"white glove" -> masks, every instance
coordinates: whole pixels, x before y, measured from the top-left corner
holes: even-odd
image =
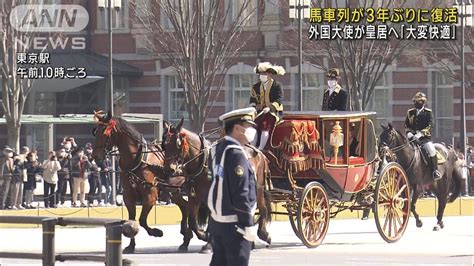
[[[247,240],[251,242],[255,242],[256,241],[258,237],[257,234],[257,230],[258,230],[256,226],[246,227],[243,229],[237,226],[236,225],[237,232],[243,235],[243,237]]]
[[[262,109],[262,112],[265,114],[269,112],[270,111],[270,107],[266,107]]]
[[[414,137],[413,133],[409,132],[408,131],[407,136],[408,139],[412,139]]]
[[[423,138],[423,133],[419,132],[415,134],[414,138],[417,140],[419,140],[422,136]]]

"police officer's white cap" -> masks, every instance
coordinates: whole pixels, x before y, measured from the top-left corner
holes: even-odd
[[[248,108],[243,108],[231,111],[224,114],[219,117],[219,120],[225,124],[223,125],[233,122],[246,122],[255,126],[256,126],[254,120],[256,116],[256,109],[253,107],[246,107]]]

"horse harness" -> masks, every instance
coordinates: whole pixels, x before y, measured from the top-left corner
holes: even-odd
[[[142,139],[139,143],[139,149],[137,153],[138,155],[135,160],[135,166],[127,170],[123,170],[130,176],[129,180],[133,188],[136,188],[138,183],[145,188],[156,187],[160,184],[166,183],[165,180],[155,175],[152,183],[147,182],[144,178],[140,178],[135,172],[137,170],[143,165],[148,166],[164,168],[161,166],[148,163],[149,153],[154,153],[157,157],[161,157],[158,152],[149,148],[149,145],[142,135]]]
[[[179,168],[183,169],[183,176],[186,176],[185,181],[182,187],[189,188],[190,190],[190,194],[193,198],[195,195],[194,183],[197,177],[201,175],[204,171],[205,172],[207,173],[208,167],[208,160],[210,152],[210,148],[208,143],[206,139],[201,135],[199,135],[201,144],[200,148],[200,152],[195,156],[187,161],[183,163],[178,166]],[[200,168],[194,173],[187,173],[185,170],[187,165],[192,162],[200,158],[202,155],[203,157],[203,163],[202,163]]]

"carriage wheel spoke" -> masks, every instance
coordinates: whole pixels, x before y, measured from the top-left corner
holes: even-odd
[[[400,226],[401,227],[403,227],[403,223],[401,219],[400,220],[399,212],[398,214],[399,210],[397,209],[394,210],[394,215]]]
[[[404,184],[397,193],[394,198],[398,198],[405,189],[407,186],[408,185]]]
[[[388,224],[389,218],[389,210],[391,209],[387,209],[387,215],[385,216],[385,220],[383,228],[383,231],[387,231],[386,230]]]
[[[395,174],[397,178],[396,184],[394,188],[394,195],[396,191],[397,188],[398,190],[400,183],[400,182],[402,178],[399,176],[398,172],[395,172]]]
[[[392,209],[389,209],[389,213],[388,218],[387,216],[389,223],[388,234],[389,238],[391,236],[392,222]]]

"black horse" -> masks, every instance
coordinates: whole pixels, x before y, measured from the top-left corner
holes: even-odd
[[[411,188],[413,189],[413,195],[411,203],[411,210],[416,220],[416,226],[420,227],[423,225],[415,209],[416,203],[420,193],[425,189],[434,193],[438,199],[437,224],[432,230],[436,231],[445,227],[442,220],[446,204],[452,202],[458,197],[464,186],[459,161],[454,151],[445,147],[444,145],[436,143],[434,148],[445,157],[446,162],[440,164],[438,168],[442,175],[442,178],[436,181],[433,180],[431,167],[425,161],[420,147],[413,142],[410,142],[405,135],[394,129],[390,122],[388,126],[382,125],[383,131],[380,137],[380,149],[382,154],[388,157],[395,158],[404,169],[407,174]]]

